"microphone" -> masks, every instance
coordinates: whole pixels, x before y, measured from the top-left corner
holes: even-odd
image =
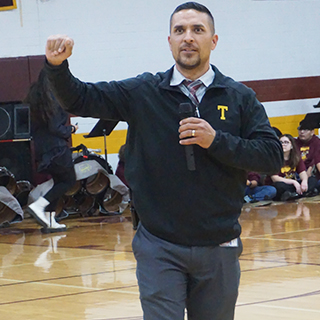
[[[190,103],[183,103],[179,104],[179,110],[180,118],[182,119],[195,116],[195,112],[196,110],[194,105]],[[185,148],[186,159],[187,163],[187,167],[189,171],[194,171],[196,170],[195,166],[194,151],[193,145],[186,145]]]

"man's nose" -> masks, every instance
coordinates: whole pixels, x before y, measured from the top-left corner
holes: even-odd
[[[194,40],[194,39],[193,35],[192,30],[187,29],[185,33],[184,41],[187,42],[193,42]]]

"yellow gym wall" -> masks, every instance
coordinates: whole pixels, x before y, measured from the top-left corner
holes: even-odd
[[[300,115],[294,115],[278,117],[273,117],[269,118],[271,126],[276,127],[284,134],[289,133],[295,138],[298,134],[297,128],[301,120],[304,120],[305,114]],[[121,146],[126,143],[126,138],[127,130],[113,130],[110,135],[106,137],[107,154],[117,154]],[[104,137],[84,138],[85,133],[79,134],[73,134],[72,139],[72,146],[75,147],[83,143],[87,148],[92,149],[101,149],[101,152],[98,154],[104,155]],[[316,129],[314,134],[318,134],[318,129]]]
[[[294,137],[298,137],[298,132],[297,128],[299,125],[300,121],[304,119],[305,118],[305,114],[301,114],[299,115],[295,115],[276,117],[270,117],[269,119],[271,126],[276,127],[284,134],[290,134]],[[318,133],[318,129],[316,129],[315,132],[316,136]]]
[[[84,138],[83,135],[89,134],[87,133],[82,133],[80,134],[73,134],[72,137],[72,146],[75,147],[81,144],[84,144],[87,148],[92,149],[101,149],[101,152],[97,154],[105,155],[104,154],[104,137]],[[121,145],[125,144],[126,140],[126,138],[127,130],[113,130],[110,135],[106,137],[107,154],[117,154],[121,146]]]

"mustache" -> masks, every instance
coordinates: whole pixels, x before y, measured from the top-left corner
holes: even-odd
[[[193,50],[197,50],[197,48],[193,45],[188,44],[185,44],[179,49],[182,50],[188,49],[191,50],[189,49]]]

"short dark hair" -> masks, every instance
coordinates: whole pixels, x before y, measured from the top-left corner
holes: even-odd
[[[272,128],[276,134],[279,139],[282,135],[282,132],[276,127],[272,127]]]
[[[305,119],[304,119],[299,123],[298,130],[314,130],[316,128],[316,124],[311,122],[312,121],[309,121]]]
[[[171,29],[172,19],[174,14],[180,11],[185,10],[192,9],[201,12],[206,13],[209,17],[209,19],[212,24],[212,31],[214,35],[215,33],[215,29],[214,18],[209,9],[203,5],[196,2],[187,2],[178,6],[173,12],[170,17],[170,31]]]

